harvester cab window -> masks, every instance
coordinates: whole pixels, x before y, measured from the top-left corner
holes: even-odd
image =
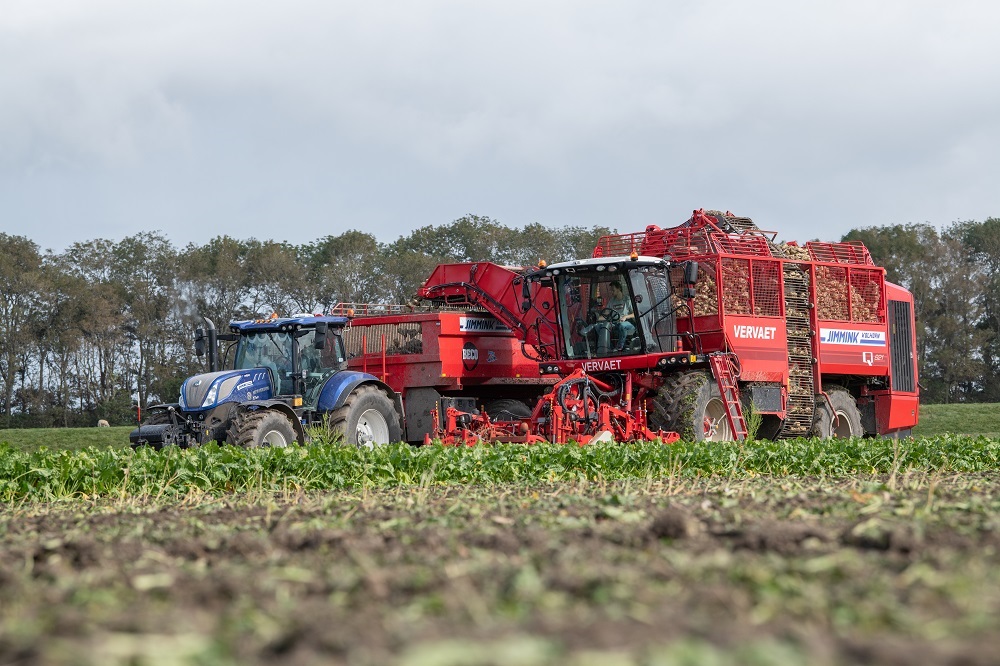
[[[675,320],[671,298],[671,287],[667,276],[662,269],[652,266],[646,266],[630,270],[629,275],[635,301],[635,320],[642,331],[642,337],[646,342],[646,353],[674,351],[677,341]]]
[[[634,302],[625,275],[615,272],[595,271],[562,276],[558,280],[558,290],[566,355],[570,359],[629,354],[641,351],[642,346],[635,323]]]

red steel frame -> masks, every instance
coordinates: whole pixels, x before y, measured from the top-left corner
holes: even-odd
[[[635,252],[647,256],[698,260],[703,274],[710,274],[716,289],[716,312],[694,317],[693,331],[681,317],[677,323],[682,332],[694,334],[701,353],[730,352],[737,356],[743,382],[778,382],[787,390],[789,379],[786,315],[783,297],[777,312],[770,316],[756,312],[753,263],[795,264],[804,270],[809,279],[811,344],[814,384],[820,395],[824,381],[838,382],[860,378],[890,378],[892,373],[890,345],[891,333],[885,310],[889,299],[909,304],[912,313],[914,300],[908,291],[885,281],[885,269],[875,266],[868,250],[861,242],[810,242],[805,245],[809,260],[775,255],[773,232],[725,232],[717,215],[697,209],[686,224],[668,230],[651,225],[644,232],[604,236],[594,250],[595,258]],[[861,407],[874,402],[877,433],[883,434],[910,428],[917,424],[919,404],[915,353],[911,358],[914,388],[910,391],[894,388],[875,390],[862,385],[856,397]],[[749,313],[734,313],[724,268],[726,261],[743,261],[747,264]],[[837,304],[828,302],[831,291],[842,286],[842,310],[832,313]],[[784,270],[778,272],[778,295],[785,292]],[[915,327],[911,325],[909,349],[916,350]],[[844,275],[842,280],[830,277]]]

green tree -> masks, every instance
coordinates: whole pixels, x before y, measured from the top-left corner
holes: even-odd
[[[982,304],[982,316],[978,327],[983,334],[981,344],[981,354],[985,368],[983,384],[983,399],[988,402],[1000,402],[1000,218],[991,217],[983,222],[968,222],[961,225],[958,230],[971,256],[982,268],[984,274],[981,283],[967,285],[969,289],[980,292]]]
[[[26,355],[32,346],[34,337],[31,322],[38,298],[37,284],[41,268],[42,259],[37,244],[24,237],[0,233],[0,394],[4,419],[9,424],[12,413],[15,385],[19,376],[24,377]]]
[[[372,234],[351,230],[337,236],[327,236],[312,243],[299,248],[299,260],[308,268],[305,281],[304,299],[298,303],[301,309],[308,311],[315,307],[326,313],[339,302],[360,303],[376,302],[388,299],[389,295],[381,284],[384,274],[390,270],[381,257],[383,249]]]

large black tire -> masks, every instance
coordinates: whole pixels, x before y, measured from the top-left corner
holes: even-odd
[[[522,401],[514,399],[499,399],[490,402],[485,405],[485,410],[490,419],[495,422],[511,422],[529,418],[533,411]]]
[[[402,433],[392,400],[382,391],[373,385],[360,386],[348,397],[343,406],[332,412],[329,419],[329,427],[334,434],[340,436],[346,444],[371,448],[375,446],[402,441]]]
[[[652,407],[648,416],[650,428],[676,432],[686,441],[730,441],[734,439],[717,383],[707,371],[690,371],[671,376],[652,399]]]
[[[243,413],[236,418],[229,434],[229,440],[232,444],[246,448],[271,447],[282,448],[299,441],[294,427],[285,414],[276,410],[263,409],[256,411]]]
[[[161,409],[153,409],[148,412],[145,419],[142,422],[141,426],[164,425],[171,423],[170,414],[167,409],[159,408]]]
[[[823,387],[830,401],[820,398],[817,403],[813,427],[813,436],[823,439],[838,438],[860,437],[864,435],[860,412],[854,399],[848,391],[840,387]]]

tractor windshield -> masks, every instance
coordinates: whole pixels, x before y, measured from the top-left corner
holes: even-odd
[[[569,360],[673,351],[676,335],[670,296],[670,285],[664,270],[658,266],[638,266],[617,272],[612,264],[562,273],[555,277],[559,298],[559,305],[565,357]]]
[[[289,395],[301,392],[305,397],[306,405],[318,399],[319,391],[328,377],[343,367],[346,359],[342,337],[331,330],[327,336],[322,350],[315,347],[315,329],[310,328],[291,332],[267,331],[245,332],[239,339],[234,365],[235,369],[267,368],[271,374],[279,395]],[[302,382],[297,388],[295,378],[301,378]]]
[[[239,339],[233,368],[239,370],[257,368],[267,368],[271,373],[272,380],[278,394],[287,394],[292,392],[291,384],[293,339],[291,333],[275,331],[255,331],[243,333]]]

